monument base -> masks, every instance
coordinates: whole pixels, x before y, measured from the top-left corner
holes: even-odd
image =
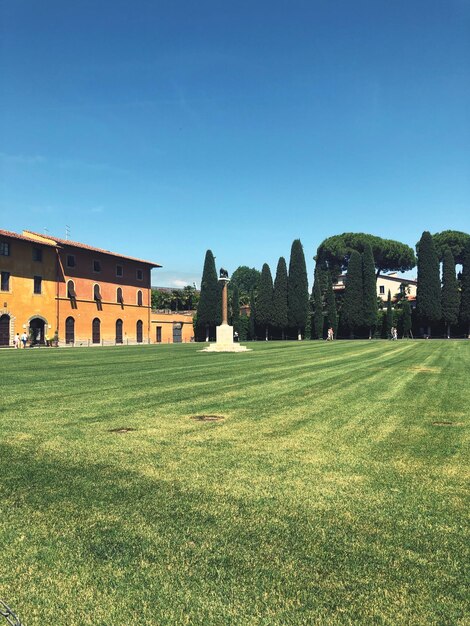
[[[201,350],[207,352],[244,352],[252,350],[233,341],[233,327],[227,324],[223,324],[216,327],[216,343],[212,343],[207,347]]]

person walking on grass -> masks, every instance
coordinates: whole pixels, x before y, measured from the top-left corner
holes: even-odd
[[[20,346],[20,337],[19,333],[16,333],[16,334],[13,341],[15,349],[18,349]]]
[[[26,333],[25,330],[21,336],[21,340],[23,349],[26,348],[26,343],[28,338]]]

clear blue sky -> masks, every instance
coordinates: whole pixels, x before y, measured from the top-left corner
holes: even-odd
[[[293,238],[302,239],[311,278],[315,249],[324,237],[346,231],[364,231],[414,244],[425,229],[435,232],[445,229],[470,230],[470,2],[466,0],[372,0],[276,1],[80,0],[76,2],[45,0],[0,0],[0,113],[1,155],[0,227],[19,232],[23,227],[64,237],[66,224],[70,226],[72,239],[161,263],[164,267],[153,274],[153,284],[168,285],[199,281],[205,250],[211,247],[220,265],[232,271],[240,264],[258,267],[268,261],[274,274],[279,255],[288,259]]]

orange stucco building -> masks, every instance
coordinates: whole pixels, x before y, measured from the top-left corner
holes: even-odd
[[[33,344],[43,344],[46,338],[57,336],[59,345],[99,345],[161,343],[190,340],[192,336],[192,315],[160,314],[151,312],[151,268],[162,267],[155,263],[122,255],[76,242],[25,231],[21,235],[0,229],[0,346],[11,345],[15,334],[26,332]]]
[[[180,342],[187,343],[194,341],[193,312],[191,311],[179,312],[151,311],[151,343],[176,343]]]
[[[0,230],[0,271],[1,275],[0,294],[0,346],[11,345],[16,334],[31,333],[40,334],[44,337],[46,331],[54,333],[57,323],[56,308],[56,246],[50,241],[39,244],[31,238],[6,231]]]

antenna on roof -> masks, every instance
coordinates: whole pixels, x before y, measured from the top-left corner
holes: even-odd
[[[70,226],[66,225],[65,229],[66,239],[67,240],[71,239],[70,238]]]

